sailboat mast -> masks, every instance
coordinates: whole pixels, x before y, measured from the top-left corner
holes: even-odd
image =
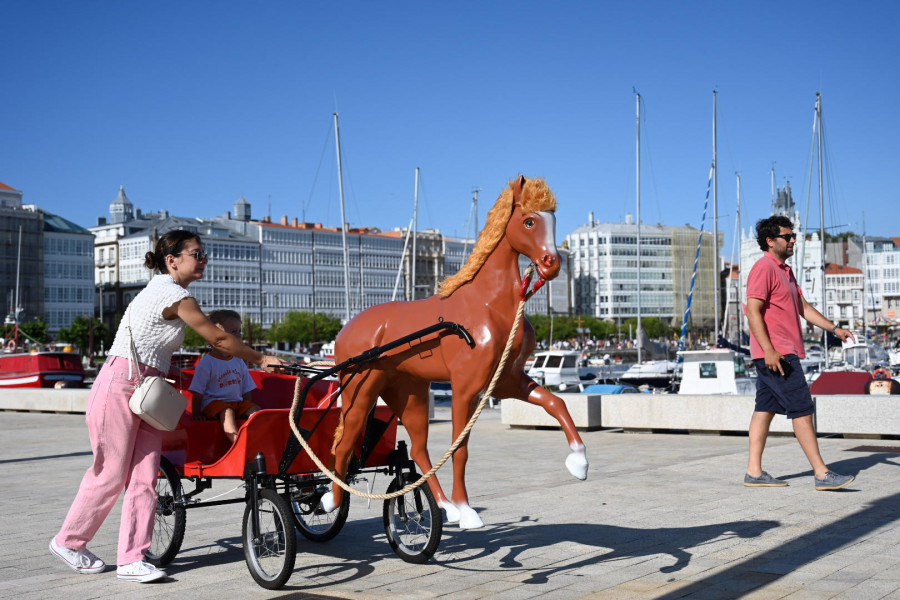
[[[347,240],[347,223],[345,212],[344,192],[342,170],[342,159],[339,126],[339,117],[337,112],[334,112],[334,119],[339,186],[341,213],[342,225],[341,223],[343,252],[344,258],[344,273],[345,285],[346,305],[345,314],[346,320],[348,323],[351,317],[350,296],[349,250]]]
[[[863,231],[862,236],[862,280],[863,288],[861,309],[862,329],[862,339],[867,340],[866,302],[866,291],[868,283],[867,254],[867,250],[865,217],[865,213],[863,210],[862,217],[862,227]],[[873,321],[875,318],[873,310]]]
[[[718,336],[719,327],[720,287],[718,232],[717,186],[717,111],[716,107],[717,103],[717,91],[713,90],[713,164],[713,242],[714,250],[713,254],[714,260],[714,330]]]
[[[640,129],[640,119],[641,115],[640,106],[641,95],[636,92],[636,201],[637,223],[637,310],[637,364],[640,365],[642,361],[642,340],[641,333],[642,329],[641,318],[641,298],[642,294],[641,285],[641,194]]]
[[[736,320],[737,338],[736,342],[739,347],[742,345],[742,321],[741,317],[742,311],[744,290],[742,285],[740,275],[737,279],[738,288],[737,293]],[[737,180],[737,230],[739,241],[742,236],[741,209],[741,176],[738,172],[736,176]],[[739,250],[738,255],[741,256],[742,242],[738,241],[738,246]],[[739,275],[741,267],[739,265]]]
[[[21,253],[23,227],[22,225],[19,226],[18,239],[17,261],[16,274],[15,301],[13,309],[14,320],[16,327],[18,327],[19,321],[19,315],[20,299],[19,295],[20,287]]]
[[[411,300],[416,300],[416,287],[417,275],[416,271],[417,255],[417,216],[418,204],[419,178],[420,168],[417,166],[415,173],[414,206],[413,216],[412,235],[411,271]]]
[[[817,91],[815,108],[816,118],[817,144],[818,150],[818,175],[819,197],[820,223],[820,253],[822,269],[821,304],[822,308],[821,313],[827,317],[826,297],[826,255],[825,248],[826,244],[825,235],[824,200],[823,173],[823,146],[822,123],[821,94]],[[828,335],[824,334],[824,367],[828,368]]]

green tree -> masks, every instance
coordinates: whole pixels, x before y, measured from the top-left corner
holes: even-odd
[[[20,337],[19,341],[20,345],[24,344],[25,340],[28,339],[38,343],[47,343],[52,341],[48,331],[49,327],[42,319],[38,319],[20,324],[19,329]],[[12,339],[15,332],[15,325],[0,325],[1,336],[5,339]]]
[[[650,338],[670,338],[675,329],[665,322],[657,317],[642,317],[641,322],[642,327]],[[632,329],[632,336],[636,337],[637,327],[637,318],[630,318],[623,323],[622,327],[623,331],[627,331],[629,324]]]
[[[590,336],[598,340],[607,339],[608,337],[616,332],[615,324],[609,321],[599,319],[589,316],[582,317],[584,324],[581,326],[590,330]]]
[[[38,319],[24,323],[19,326],[21,332],[38,343],[46,343],[50,341],[49,328],[48,324],[41,319]]]
[[[243,341],[249,344],[252,339],[254,345],[259,345],[264,338],[264,332],[258,322],[248,318],[247,320],[242,323],[242,331]],[[208,346],[208,342],[194,330],[189,325],[186,329],[183,345],[186,349],[198,350],[202,350]]]
[[[260,323],[248,317],[242,324],[242,332],[244,341],[255,346],[262,345],[267,338],[267,337]]]
[[[268,334],[269,340],[273,342],[282,342],[293,345],[298,344],[306,345],[315,342],[322,342],[334,339],[342,327],[340,319],[321,313],[313,313],[306,311],[290,311],[285,316],[283,320],[273,325]]]
[[[105,339],[107,333],[105,325],[96,319],[85,316],[80,316],[75,318],[69,327],[60,329],[58,337],[62,341],[73,345],[79,348],[82,355],[90,355],[94,350],[99,348],[101,339]]]
[[[192,328],[188,326],[185,331],[185,337],[183,343],[184,348],[194,350],[202,350],[207,344],[206,340],[196,333]]]

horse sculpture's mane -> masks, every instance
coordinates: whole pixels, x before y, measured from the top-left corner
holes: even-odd
[[[488,214],[487,221],[469,258],[463,267],[455,274],[441,282],[439,292],[442,297],[448,297],[457,289],[473,279],[504,236],[506,225],[511,216],[515,202],[514,189],[524,179],[524,183],[518,203],[523,213],[543,211],[556,211],[556,199],[543,178],[529,179],[522,177],[510,182]]]

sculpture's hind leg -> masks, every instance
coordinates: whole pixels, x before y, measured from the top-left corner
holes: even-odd
[[[410,456],[423,474],[431,470],[433,466],[427,447],[429,428],[429,383],[421,380],[406,379],[398,382],[382,392],[382,398],[400,419],[410,438]],[[427,483],[440,507],[444,510],[447,523],[459,522],[459,510],[446,496],[435,473],[428,479]]]
[[[342,393],[342,404],[343,408],[342,423],[342,430],[335,433],[341,437],[335,440],[334,453],[334,466],[335,474],[342,482],[346,478],[349,462],[352,456],[354,449],[366,422],[367,417],[377,400],[381,377],[376,376],[372,371],[367,371],[347,383]],[[332,483],[332,491],[324,495],[321,500],[322,509],[326,512],[333,512],[341,503],[345,492],[338,484]]]
[[[563,400],[537,384],[523,372],[517,383],[509,386],[502,385],[495,396],[506,398],[516,398],[540,406],[549,414],[558,421],[565,434],[570,447],[572,451],[566,459],[565,464],[570,473],[575,477],[582,480],[587,479],[588,463],[583,442]]]
[[[483,527],[484,523],[473,508],[469,504],[468,495],[465,483],[465,475],[468,456],[468,437],[465,438],[453,454],[453,466],[454,478],[452,498],[455,505],[459,512],[459,528],[464,529],[473,529]],[[478,397],[461,389],[458,396],[455,388],[452,403],[452,441],[456,440],[465,428],[474,413]]]

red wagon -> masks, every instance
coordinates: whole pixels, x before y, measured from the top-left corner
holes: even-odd
[[[179,386],[190,402],[176,430],[165,435],[157,489],[158,500],[153,542],[146,559],[158,566],[166,565],[176,557],[185,536],[187,509],[234,503],[246,503],[242,521],[242,538],[247,566],[256,582],[267,589],[278,589],[290,578],[296,557],[296,530],[312,542],[324,542],[334,537],[345,524],[349,509],[349,494],[344,494],[342,505],[329,514],[321,509],[320,498],[330,490],[331,479],[315,465],[294,436],[289,419],[297,377],[303,377],[297,426],[312,450],[322,461],[328,461],[340,415],[338,382],[332,376],[344,369],[376,360],[383,352],[439,329],[452,329],[470,341],[469,333],[454,323],[442,322],[327,369],[296,365],[285,368],[293,374],[271,374],[257,371],[251,372],[258,387],[253,400],[263,408],[241,424],[235,443],[229,444],[218,421],[202,420],[188,389],[193,370],[187,369]],[[427,484],[407,493],[384,501],[383,522],[389,544],[404,561],[418,563],[428,561],[437,549],[442,532],[442,514]],[[392,477],[387,493],[393,493],[419,478],[404,441],[396,442],[397,420],[388,406],[376,406],[370,415],[366,432],[358,445],[347,479],[351,485],[370,473],[385,473]],[[200,496],[218,479],[243,480],[244,498],[204,501]]]

